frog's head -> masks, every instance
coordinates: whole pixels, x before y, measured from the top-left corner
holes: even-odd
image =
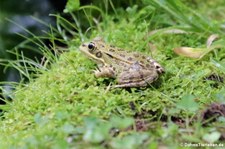
[[[101,63],[104,64],[105,62],[103,58],[104,51],[103,53],[105,46],[105,44],[102,39],[103,38],[98,37],[94,38],[91,42],[81,44],[81,46],[79,48],[81,51],[82,52],[86,55],[91,59],[97,62],[97,63]]]

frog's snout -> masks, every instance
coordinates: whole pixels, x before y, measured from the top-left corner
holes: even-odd
[[[80,45],[79,50],[83,51],[84,50],[85,50],[87,46],[88,45],[84,43]]]

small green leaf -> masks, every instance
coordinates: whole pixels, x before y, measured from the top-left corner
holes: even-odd
[[[181,99],[177,104],[177,107],[184,110],[188,111],[193,112],[197,111],[199,107],[199,104],[196,102],[195,102],[194,98],[195,100],[195,96],[188,94],[189,95],[184,95]]]
[[[215,64],[215,68],[216,67],[222,71],[225,72],[225,62],[221,61],[221,62],[211,59],[211,62],[214,66]]]
[[[34,115],[34,122],[38,125],[43,126],[47,124],[48,122],[48,118],[43,116],[39,113],[38,113]]]
[[[138,7],[139,6],[135,5],[132,7],[128,7],[126,10],[130,16],[135,15],[137,13],[137,9]]]
[[[85,121],[85,130],[84,134],[83,139],[84,140],[88,142],[95,143],[99,143],[103,141],[109,137],[109,132],[111,128],[111,124],[101,120],[94,118],[86,118]]]
[[[69,142],[67,142],[63,139],[57,139],[55,142],[55,143],[52,148],[57,149],[65,149],[69,148],[68,143]]]
[[[57,111],[55,115],[56,119],[60,120],[64,120],[64,119],[68,118],[69,114],[68,112],[62,111]]]
[[[141,145],[142,147],[144,141],[149,138],[148,134],[144,133],[136,133],[134,134],[128,135],[122,138],[115,138],[111,141],[110,146],[111,144],[112,148],[117,149],[128,149],[141,148]]]
[[[218,121],[221,122],[225,123],[225,117],[221,116],[219,118],[218,116]]]
[[[220,139],[221,134],[218,132],[211,132],[213,133],[206,134],[203,136],[203,140],[207,141],[209,143],[213,143],[217,141],[218,141],[219,137]]]
[[[216,100],[216,102],[220,103],[225,104],[225,100],[224,102],[225,96],[225,89],[223,89],[213,95]]]
[[[38,124],[41,123],[42,118],[40,113],[38,113],[34,115],[34,122]]]
[[[128,117],[122,118],[121,118],[117,116],[113,116],[110,120],[110,121],[114,127],[121,129],[124,129],[130,126],[134,123],[134,119]]]
[[[68,133],[68,134],[73,132],[75,130],[74,126],[68,123],[67,123],[63,125],[61,129],[62,129],[63,132]]]
[[[80,6],[80,1],[78,0],[68,0],[67,5],[66,3],[66,8],[64,9],[64,13],[72,12],[78,10]]]

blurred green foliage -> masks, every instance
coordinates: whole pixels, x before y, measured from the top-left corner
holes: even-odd
[[[41,65],[36,62],[33,68],[27,65],[19,67],[22,74],[28,78],[30,82],[26,84],[20,82],[13,95],[13,101],[0,108],[6,110],[0,121],[0,146],[4,148],[118,148],[134,149],[139,148],[182,148],[181,143],[223,143],[224,123],[223,119],[216,120],[212,123],[202,122],[201,114],[208,109],[211,102],[218,101],[224,101],[224,94],[225,88],[222,81],[218,79],[211,79],[214,74],[223,78],[225,74],[224,67],[224,47],[207,54],[203,59],[199,60],[178,56],[173,52],[172,48],[186,45],[191,46],[203,46],[209,35],[216,32],[223,38],[222,20],[217,20],[207,23],[210,19],[203,17],[190,8],[196,6],[200,12],[207,12],[189,1],[185,4],[178,1],[153,0],[131,1],[115,1],[105,0],[100,2],[96,0],[91,2],[80,3],[79,10],[76,4],[65,16],[56,14],[56,28],[52,27],[49,34],[52,47],[40,44],[39,48],[44,51],[45,59]],[[79,52],[78,47],[84,41],[89,40],[96,36],[102,36],[107,43],[130,50],[141,52],[146,55],[150,55],[166,68],[166,73],[156,82],[147,88],[118,89],[109,89],[117,83],[112,79],[95,78],[93,74],[96,65]],[[188,34],[165,34],[156,29],[166,30],[178,28],[188,32]],[[67,44],[68,48],[64,48],[56,44],[60,41]],[[34,69],[37,74],[30,74],[28,69]],[[68,52],[60,53],[64,49]],[[23,58],[29,63],[33,62]],[[53,53],[47,52],[53,49]],[[57,36],[53,32],[57,32]]]

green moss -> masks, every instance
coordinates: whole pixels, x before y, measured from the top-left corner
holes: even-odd
[[[78,47],[81,42],[77,37],[70,41],[68,52],[63,53],[49,69],[44,71],[27,84],[22,84],[16,88],[13,102],[8,104],[9,110],[5,112],[0,123],[0,146],[4,148],[68,148],[76,146],[89,148],[93,147],[100,148],[108,147],[117,148],[125,147],[130,148],[142,145],[146,149],[150,143],[152,147],[162,145],[171,146],[175,145],[179,147],[180,142],[204,142],[203,136],[211,130],[214,126],[207,128],[202,127],[197,120],[193,122],[192,120],[194,116],[198,115],[205,105],[215,101],[223,100],[225,88],[221,82],[210,81],[205,78],[213,74],[217,74],[224,78],[224,70],[217,66],[224,63],[223,59],[224,55],[223,49],[210,53],[200,60],[196,60],[178,56],[173,52],[173,48],[185,45],[194,46],[203,46],[207,36],[203,32],[199,38],[198,34],[180,35],[158,35],[151,37],[148,32],[157,26],[148,13],[149,7],[138,10],[135,6],[126,10],[118,10],[118,14],[110,16],[106,15],[103,21],[98,24],[98,29],[93,30],[91,37],[98,35],[103,37],[106,42],[133,51],[138,51],[151,56],[165,67],[166,73],[157,81],[147,88],[135,89],[109,89],[109,85],[117,83],[112,79],[95,78],[92,72],[96,65],[79,52]],[[138,129],[135,122],[130,120],[126,117],[132,117],[136,120],[147,120],[148,130],[145,132],[136,132]],[[114,122],[120,122],[124,125],[130,126],[127,130],[121,129],[121,133],[115,137],[111,134],[106,132],[119,125]],[[185,120],[184,125],[178,125],[172,121],[172,117],[174,118]],[[114,115],[122,117],[122,119],[111,120]],[[154,51],[148,43],[152,43],[156,48]],[[190,133],[182,132],[182,130],[193,131]],[[137,140],[136,144],[132,145],[135,140]],[[114,22],[117,16],[118,21]],[[130,15],[134,14],[134,19]],[[118,17],[119,14],[124,17]],[[197,36],[199,40],[195,40]],[[216,82],[217,86],[213,86]],[[93,136],[93,140],[89,139]]]

